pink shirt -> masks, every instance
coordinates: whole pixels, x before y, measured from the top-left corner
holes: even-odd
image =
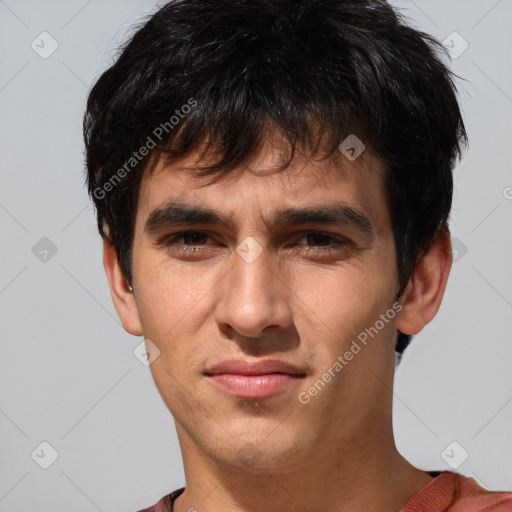
[[[446,471],[442,472],[429,472],[435,478],[407,502],[400,512],[512,512],[512,492],[499,492],[488,491],[478,485],[474,479],[454,472]],[[186,489],[182,487],[163,498],[155,505],[138,512],[172,512],[174,500]]]

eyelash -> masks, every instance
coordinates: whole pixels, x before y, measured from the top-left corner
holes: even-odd
[[[342,249],[349,244],[349,240],[342,237],[338,238],[326,233],[312,231],[308,232],[303,232],[301,239],[310,235],[324,237],[336,243],[336,245],[322,246],[318,249],[309,248],[308,251],[319,252],[329,252],[335,250],[340,250],[340,245]],[[182,232],[176,233],[164,239],[161,245],[169,248],[175,244],[177,240],[191,235],[202,238],[212,238],[207,234],[200,231],[186,231]],[[185,244],[178,244],[178,250],[187,253],[195,253],[203,249],[201,247],[193,246],[189,246]]]

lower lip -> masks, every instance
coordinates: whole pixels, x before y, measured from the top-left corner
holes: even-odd
[[[288,390],[297,384],[303,376],[297,375],[275,373],[258,375],[251,375],[229,374],[220,374],[208,375],[213,384],[223,391],[238,398],[265,398],[273,396]]]

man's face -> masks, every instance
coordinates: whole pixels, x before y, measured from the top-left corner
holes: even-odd
[[[207,179],[199,179],[182,167],[194,165],[192,157],[168,166],[159,161],[153,173],[143,177],[137,214],[133,250],[133,283],[138,317],[144,336],[157,346],[161,355],[150,365],[156,386],[175,419],[180,442],[192,451],[200,452],[233,469],[258,472],[271,469],[275,473],[306,464],[311,458],[342,449],[347,438],[368,438],[381,421],[389,421],[392,394],[383,381],[391,385],[396,331],[394,316],[389,314],[398,286],[393,235],[384,190],[384,167],[367,152],[352,162],[344,158],[342,166],[296,159],[286,171],[262,176],[256,173],[278,163],[276,153],[268,145],[250,165],[228,178],[201,188]],[[204,373],[214,365],[230,359],[253,361],[272,359],[287,362],[301,371],[302,377],[273,377],[278,384],[272,395],[268,387],[253,388],[253,396],[217,385],[222,379]],[[198,216],[184,224],[174,225],[177,210],[169,208],[171,204],[213,210],[228,223],[207,222],[207,217]],[[322,216],[283,215],[283,210],[308,211],[317,208],[337,212],[333,223],[322,222]],[[184,231],[199,233],[173,238]]]

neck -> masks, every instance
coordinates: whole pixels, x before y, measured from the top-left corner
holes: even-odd
[[[390,424],[377,429],[373,422],[368,429],[359,428],[357,432],[332,442],[326,441],[323,446],[300,461],[279,470],[232,467],[206,456],[198,448],[184,430],[177,424],[178,435],[182,451],[187,485],[184,493],[175,501],[174,512],[261,512],[279,512],[283,510],[290,512],[318,512],[328,510],[334,512],[349,512],[364,511],[395,512],[401,509],[411,498],[432,480],[432,476],[414,467],[401,456],[396,449]]]

